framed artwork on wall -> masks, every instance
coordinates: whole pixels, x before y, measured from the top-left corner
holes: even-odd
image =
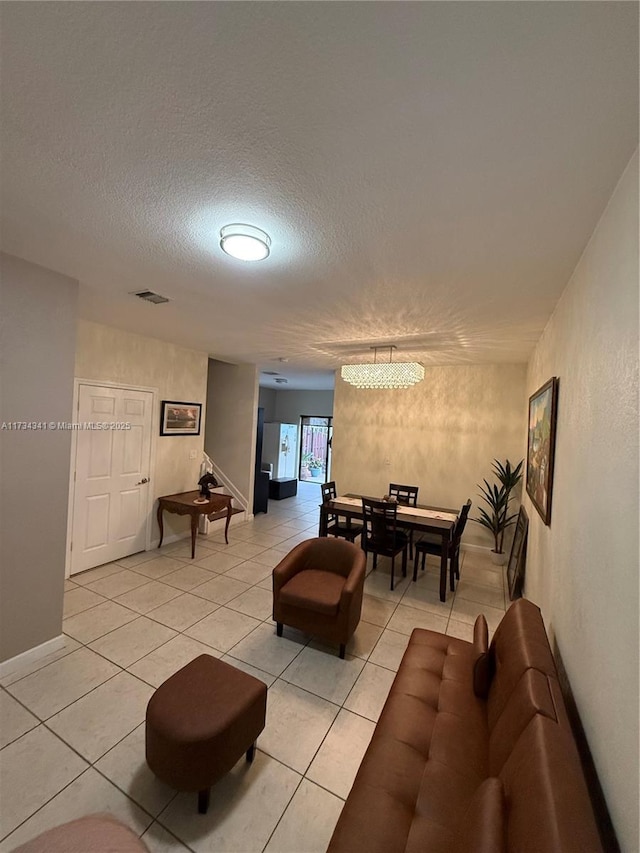
[[[161,407],[160,435],[199,435],[201,426],[201,412],[202,404],[171,401],[162,400]]]
[[[527,465],[526,486],[527,492],[546,526],[550,524],[554,463],[554,455],[557,413],[558,377],[553,377],[529,398]]]

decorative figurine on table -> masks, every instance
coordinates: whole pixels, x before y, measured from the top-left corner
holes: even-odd
[[[211,493],[210,489],[217,487],[219,485],[216,479],[212,473],[205,473],[198,482],[200,489],[200,498],[208,500],[211,498]]]

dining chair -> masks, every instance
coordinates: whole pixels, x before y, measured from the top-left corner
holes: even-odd
[[[419,487],[413,486],[390,483],[388,493],[390,497],[395,497],[398,503],[403,505],[416,507],[417,503]],[[413,560],[413,530],[409,531],[409,558]]]
[[[364,525],[361,546],[365,553],[371,552],[373,556],[373,568],[376,569],[378,555],[391,558],[391,576],[390,589],[394,590],[394,575],[395,557],[402,552],[402,575],[406,578],[407,551],[409,539],[408,534],[397,530],[397,503],[367,498],[362,498],[362,506]]]
[[[349,542],[354,542],[357,537],[362,534],[363,527],[361,524],[353,523],[351,518],[347,517],[341,520],[339,514],[331,512],[326,517],[326,524],[327,522],[326,534],[347,539]],[[335,481],[330,481],[321,485],[321,492],[323,505],[337,497],[337,490]]]
[[[465,528],[472,503],[470,498],[461,509],[460,513],[456,522],[451,540],[448,544],[448,550],[447,557],[450,562],[450,590],[455,591],[455,579],[459,579],[459,557],[461,538]],[[442,556],[442,540],[438,537],[431,534],[425,534],[415,542],[415,552],[413,576],[413,581],[417,581],[417,572],[418,562],[421,557],[421,570],[424,570],[426,555],[431,554],[438,556]]]

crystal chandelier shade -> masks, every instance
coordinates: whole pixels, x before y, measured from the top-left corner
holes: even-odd
[[[374,363],[344,365],[341,369],[342,379],[357,388],[364,389],[397,389],[410,387],[424,379],[424,368],[422,364],[415,362],[391,362],[391,354],[394,347],[387,347],[390,351],[390,359],[388,363],[379,363],[374,359]],[[372,347],[377,358],[377,348]]]

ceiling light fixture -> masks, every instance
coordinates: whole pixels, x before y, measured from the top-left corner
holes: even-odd
[[[224,226],[220,231],[220,246],[224,252],[237,259],[245,261],[253,261],[262,260],[268,257],[270,252],[271,240],[268,234],[256,227],[245,224],[237,223]]]
[[[424,368],[422,364],[415,362],[404,362],[392,363],[393,350],[397,348],[393,345],[388,347],[370,347],[374,352],[374,363],[344,365],[341,369],[342,379],[357,388],[364,389],[394,389],[410,387],[424,379]],[[377,363],[377,349],[389,349],[389,362]]]

